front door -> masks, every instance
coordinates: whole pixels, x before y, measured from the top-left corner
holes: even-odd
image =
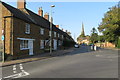
[[[29,48],[29,55],[33,55],[33,40],[29,40],[28,44]]]
[[[54,50],[57,50],[57,40],[54,39]]]

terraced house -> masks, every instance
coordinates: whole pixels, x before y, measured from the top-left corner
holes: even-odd
[[[4,39],[5,45],[5,53],[13,55],[15,57],[21,56],[25,56],[39,54],[43,53],[45,49],[49,49],[50,37],[50,26],[49,15],[47,12],[43,17],[43,12],[42,8],[39,8],[38,14],[37,14],[26,8],[26,4],[25,0],[18,0],[17,4],[17,8],[11,6],[1,1],[0,2],[0,7],[1,9],[0,14],[3,14],[0,17],[0,24],[3,26],[0,26],[0,31],[4,30],[5,41]],[[53,50],[57,50],[61,48],[64,40],[74,41],[67,33],[59,29],[57,25],[52,24],[52,44]]]

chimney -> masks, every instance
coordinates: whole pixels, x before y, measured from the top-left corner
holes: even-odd
[[[59,25],[56,25],[57,28],[59,28]]]
[[[43,17],[43,12],[42,7],[40,7],[38,13],[39,16]]]
[[[17,3],[17,8],[20,9],[25,9],[26,7],[26,0],[18,0]]]
[[[69,31],[66,30],[65,32],[67,33]]]
[[[49,14],[46,12],[44,16],[45,19],[49,21]]]

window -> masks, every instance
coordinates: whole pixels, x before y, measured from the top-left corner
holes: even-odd
[[[48,45],[50,41],[49,40],[45,40],[45,45]]]
[[[26,23],[25,32],[26,34],[30,34],[30,24]]]
[[[40,49],[44,49],[44,40],[41,40],[40,43]]]
[[[58,37],[60,37],[60,34],[58,32]]]
[[[44,29],[42,28],[40,28],[40,34],[43,35],[44,35]]]
[[[64,38],[63,34],[62,36],[62,40]]]
[[[59,39],[58,43],[60,47],[61,44],[61,41]]]
[[[21,40],[20,43],[20,50],[27,49],[28,49],[28,40]]]
[[[56,37],[56,32],[54,32],[54,37]]]

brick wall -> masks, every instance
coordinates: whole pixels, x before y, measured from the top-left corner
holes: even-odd
[[[2,22],[2,24],[1,24],[2,26],[0,26],[0,31],[2,31],[2,29],[4,29],[4,27],[7,27],[5,28],[4,33],[5,33],[5,53],[10,54],[10,48],[11,46],[10,46],[10,40],[11,40],[10,37],[11,34],[10,34],[10,27],[11,27],[11,18],[4,18],[5,16],[11,16],[11,13],[4,6],[0,4],[0,5],[2,9],[1,9],[1,14],[2,14],[1,18],[0,18],[2,21],[0,23]],[[6,19],[4,20],[4,19]],[[4,25],[5,24],[5,25]],[[1,33],[0,34],[1,34]],[[1,36],[1,35],[0,36]]]

